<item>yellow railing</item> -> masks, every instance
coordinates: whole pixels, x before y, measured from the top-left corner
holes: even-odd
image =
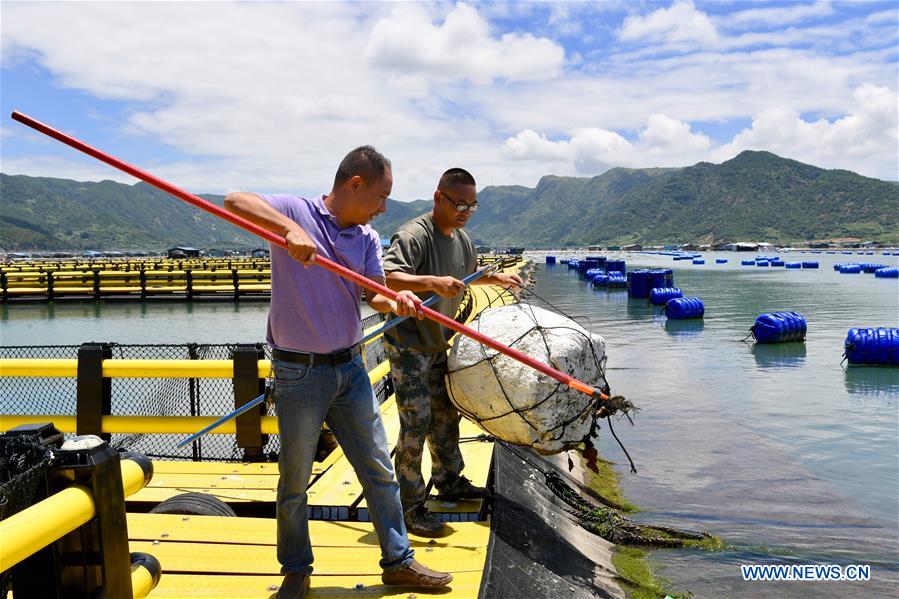
[[[91,490],[81,485],[73,485],[32,506],[5,519],[0,522],[0,571],[6,571],[24,559],[40,550],[91,520],[97,511]],[[125,498],[142,489],[146,483],[145,473],[139,464],[129,459],[121,459],[121,471]]]
[[[233,371],[232,360],[103,360],[103,376],[128,378],[134,376],[157,378],[231,378]],[[213,423],[219,417],[213,416],[143,416],[105,415],[101,418],[101,433],[122,434],[191,434]],[[3,359],[0,363],[0,376],[42,376],[75,377],[77,373],[77,360],[25,360]],[[6,431],[21,425],[51,421],[62,433],[76,433],[76,416],[65,414],[38,415],[0,414],[0,431]],[[389,374],[389,363],[385,360],[369,372],[370,381],[373,385]],[[261,416],[261,433],[266,434],[278,434],[277,418],[272,416]],[[216,434],[236,434],[236,421],[232,419],[210,432]],[[267,378],[270,361],[260,361],[260,378]],[[150,365],[142,370],[136,366],[116,363],[146,363]],[[205,365],[208,361],[215,365]]]

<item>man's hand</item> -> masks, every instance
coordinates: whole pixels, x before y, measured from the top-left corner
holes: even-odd
[[[316,248],[313,242],[303,229],[298,226],[288,231],[285,237],[288,245],[288,252],[290,256],[299,261],[307,267],[314,262],[316,254]]]
[[[518,290],[524,285],[524,281],[518,274],[496,273],[491,278],[495,283],[505,287],[510,287],[514,290]]]
[[[396,300],[391,301],[391,311],[401,317],[407,316],[416,318],[420,320],[424,320],[424,314],[420,309],[421,299],[411,291],[405,290],[397,292]]]
[[[450,276],[445,276],[441,277],[433,277],[430,287],[433,292],[443,297],[451,298],[457,295],[463,291],[465,287],[465,283],[460,280]]]

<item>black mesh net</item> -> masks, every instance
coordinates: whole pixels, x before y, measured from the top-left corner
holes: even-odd
[[[179,379],[159,378],[113,378],[111,384],[111,415],[173,416],[223,416],[234,410],[234,392],[232,379],[188,378]],[[0,414],[76,415],[77,380],[73,377],[0,377]],[[186,435],[162,434],[112,434],[109,444],[117,449],[135,451],[156,459],[218,460],[237,461],[243,460],[243,452],[237,445],[234,435],[209,434],[182,448],[175,447]],[[182,360],[231,359],[236,344],[195,344],[137,345],[111,344],[112,359]],[[79,346],[0,346],[0,358],[26,359],[77,359]],[[387,359],[379,337],[368,346],[365,353],[366,367],[370,370]],[[262,452],[269,459],[276,459],[280,451],[279,435],[269,435]],[[388,376],[372,384],[376,395],[382,403],[392,393]],[[383,315],[375,314],[362,321],[366,328],[374,326],[383,320]],[[273,406],[269,404],[265,407],[268,415],[275,416]],[[270,347],[263,345],[266,359],[271,357]]]
[[[501,353],[480,345],[484,356],[478,361],[450,371],[450,374],[477,367],[484,363],[488,363],[505,400],[507,409],[503,410],[498,409],[489,417],[472,413],[464,409],[453,396],[452,387],[448,389],[454,404],[467,418],[475,422],[485,430],[494,434],[490,429],[490,422],[515,414],[532,429],[540,431],[542,437],[547,441],[557,441],[566,438],[567,427],[596,409],[596,400],[585,395],[582,409],[577,413],[549,428],[543,423],[539,426],[528,416],[531,411],[537,409],[545,403],[552,400],[557,394],[566,390],[567,386],[558,381],[551,392],[543,398],[523,406],[518,405],[511,398],[503,383],[504,377],[496,362],[507,358]],[[527,302],[519,302],[523,313],[527,314],[533,324],[532,328],[505,344],[514,349],[525,339],[537,334],[542,341],[547,356],[552,355],[547,335],[555,331],[565,330],[566,334],[582,337],[584,346],[589,348],[589,354],[598,376],[595,382],[604,393],[609,393],[604,370],[606,356],[598,356],[592,338],[581,329],[570,326],[560,326],[548,327],[541,325],[534,311]],[[481,321],[478,317],[471,325],[480,332]]]
[[[0,521],[23,510],[42,498],[45,494],[46,475],[51,453],[32,436],[23,435],[21,436],[0,436]],[[0,597],[6,597],[11,585],[10,570],[0,573]]]

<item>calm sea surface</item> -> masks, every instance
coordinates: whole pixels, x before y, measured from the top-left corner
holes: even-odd
[[[614,428],[637,463],[638,475],[627,474],[626,458],[608,434],[603,441],[603,455],[619,463],[624,493],[644,509],[637,519],[711,531],[736,548],[726,552],[657,551],[652,558],[676,591],[691,591],[698,597],[899,597],[899,531],[897,502],[899,497],[899,368],[841,366],[843,344],[849,327],[899,327],[899,288],[895,279],[876,279],[872,274],[842,275],[832,270],[832,263],[864,261],[896,265],[897,257],[791,253],[790,260],[819,260],[819,271],[740,266],[740,260],[756,254],[706,252],[703,266],[654,255],[625,254],[629,269],[640,266],[674,268],[675,286],[705,302],[703,321],[668,321],[644,300],[628,299],[626,291],[595,291],[564,265],[544,267],[544,254],[532,254],[537,267],[535,292],[573,317],[585,317],[606,340],[610,387],[643,409],[632,428],[624,421]],[[871,564],[872,581],[852,583],[742,582],[739,565],[752,564]],[[797,310],[808,322],[807,342],[764,346],[741,341],[759,313]],[[714,264],[716,256],[729,259],[728,264]]]
[[[643,409],[632,428],[623,421],[615,429],[635,460],[639,474],[627,474],[624,456],[610,437],[603,438],[603,455],[619,463],[625,493],[644,509],[636,518],[719,534],[734,549],[717,553],[678,550],[654,552],[652,558],[674,589],[701,597],[899,597],[899,368],[841,366],[844,336],[850,327],[899,326],[899,286],[895,280],[874,278],[872,274],[842,275],[831,270],[834,262],[869,261],[897,265],[896,256],[793,254],[790,259],[819,260],[820,270],[742,267],[738,261],[756,254],[706,253],[704,266],[675,262],[669,257],[625,253],[628,268],[643,266],[674,268],[676,286],[704,300],[707,313],[702,321],[668,322],[643,300],[629,300],[625,291],[594,291],[565,265],[547,269],[538,253],[535,292],[606,337],[609,378],[614,392],[625,396]],[[122,343],[253,342],[263,341],[268,303],[179,303],[17,304],[0,306],[0,345],[76,344],[87,341],[110,341]],[[872,581],[851,583],[752,583],[741,581],[739,564],[871,564]],[[808,319],[807,342],[763,347],[741,341],[759,313],[785,310],[799,311]],[[714,265],[715,256],[728,258],[729,264]]]

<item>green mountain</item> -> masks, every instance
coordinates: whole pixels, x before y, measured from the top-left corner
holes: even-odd
[[[491,246],[520,245],[528,247],[578,246],[601,244],[712,242],[752,240],[782,243],[831,238],[854,237],[885,242],[899,242],[899,189],[894,182],[879,181],[842,170],[825,170],[764,152],[747,151],[720,165],[705,163],[678,169],[614,169],[594,178],[543,177],[534,190],[515,187],[490,187],[478,194],[481,205],[495,204],[499,209],[488,208],[478,212],[469,224],[471,234]]]
[[[0,174],[0,247],[4,250],[34,249],[43,250],[106,249],[158,250],[175,245],[203,247],[255,247],[261,244],[255,237],[223,221],[144,183],[127,185],[111,181],[89,182]],[[205,195],[201,197],[222,206],[223,196]]]
[[[840,170],[827,170],[780,157],[768,152],[746,151],[721,164],[699,163],[690,167],[671,169],[614,169],[594,178],[544,176],[535,188],[516,186],[490,186],[478,192],[481,208],[470,221],[468,230],[478,244],[494,246],[555,247],[599,244],[705,242],[752,240],[785,243],[817,239],[852,237],[891,243],[899,243],[899,185]],[[108,181],[85,183],[59,179],[0,175],[0,249],[159,249],[173,245],[226,248],[259,246],[259,240],[142,182],[131,186]],[[390,200],[387,212],[372,223],[382,237],[389,237],[401,223],[431,209],[432,199],[404,203]],[[222,196],[202,196],[221,206]]]

